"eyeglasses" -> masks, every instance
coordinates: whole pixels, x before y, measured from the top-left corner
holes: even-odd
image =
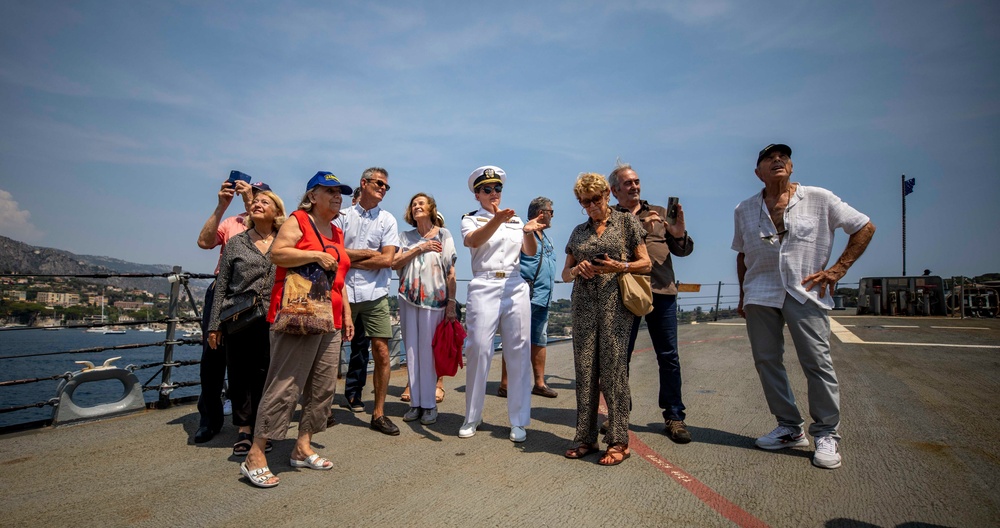
[[[763,221],[764,217],[763,210],[764,210],[763,197],[761,197],[761,203],[759,209],[760,213],[758,225],[758,230],[763,241],[767,241],[768,243],[773,245],[776,239],[780,243],[782,240],[783,235],[787,234],[788,230],[786,225],[784,230],[771,234],[763,234],[763,229],[765,226]]]
[[[484,194],[490,194],[494,192],[494,189],[498,194],[502,193],[503,188],[502,184],[497,184],[492,186],[486,185],[480,187],[479,190]]]
[[[541,209],[540,212],[549,214],[550,216],[554,216],[554,212],[553,209]]]
[[[601,203],[604,197],[602,193],[594,196],[590,198],[580,198],[579,203],[585,208],[589,207],[589,206]]]
[[[383,181],[379,180],[371,179],[367,179],[366,181],[373,183],[379,187],[380,188],[384,188],[387,193],[390,189],[390,188],[389,184]]]

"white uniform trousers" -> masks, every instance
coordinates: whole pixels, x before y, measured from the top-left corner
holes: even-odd
[[[399,304],[400,323],[403,341],[405,347],[411,398],[410,406],[428,409],[436,408],[436,386],[437,376],[432,345],[434,333],[439,323],[444,319],[445,311],[418,307],[401,300]]]
[[[469,283],[466,321],[468,332],[468,344],[465,351],[466,369],[466,408],[465,423],[481,420],[488,374],[494,351],[494,336],[499,325],[502,342],[502,352],[507,364],[508,380],[508,413],[511,426],[526,427],[530,421],[530,403],[533,380],[530,359],[530,310],[529,287],[517,272],[505,279],[475,278]]]

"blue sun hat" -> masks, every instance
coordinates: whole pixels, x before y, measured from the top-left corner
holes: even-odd
[[[339,187],[341,194],[346,195],[350,195],[353,193],[353,189],[349,186],[341,182],[333,173],[326,171],[319,171],[310,179],[306,186],[307,191],[317,186]]]

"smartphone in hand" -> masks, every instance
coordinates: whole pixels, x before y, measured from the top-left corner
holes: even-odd
[[[243,181],[249,184],[251,181],[251,176],[236,170],[232,170],[229,177],[227,181],[234,189],[237,181]]]
[[[668,197],[668,203],[666,208],[667,212],[666,221],[669,225],[674,225],[676,222],[678,213],[677,208],[678,203],[679,205],[679,197]]]

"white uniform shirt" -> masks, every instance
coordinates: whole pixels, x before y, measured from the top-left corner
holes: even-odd
[[[786,292],[801,303],[811,301],[830,310],[834,306],[830,295],[820,298],[818,287],[808,292],[801,283],[806,276],[826,269],[831,255],[835,229],[842,228],[848,234],[856,233],[869,222],[869,217],[857,211],[831,192],[822,188],[797,185],[796,191],[791,197],[784,213],[784,222],[787,232],[781,241],[763,199],[763,190],[737,205],[734,216],[735,230],[732,249],[743,254],[747,269],[743,283],[744,305],[754,304],[777,308],[782,308]]]
[[[472,261],[472,269],[473,275],[481,272],[494,271],[501,271],[519,276],[519,262],[523,239],[523,231],[524,225],[519,217],[515,216],[510,220],[499,227],[492,237],[477,248],[470,248]],[[464,240],[468,235],[485,225],[495,215],[481,208],[474,213],[463,216],[461,224],[461,232]]]
[[[348,249],[367,249],[379,251],[388,246],[399,247],[397,222],[391,214],[377,206],[367,211],[357,204],[344,210],[332,223],[344,232],[344,246]],[[376,270],[366,270],[351,267],[345,278],[349,303],[372,301],[387,296],[392,273],[389,267]]]

